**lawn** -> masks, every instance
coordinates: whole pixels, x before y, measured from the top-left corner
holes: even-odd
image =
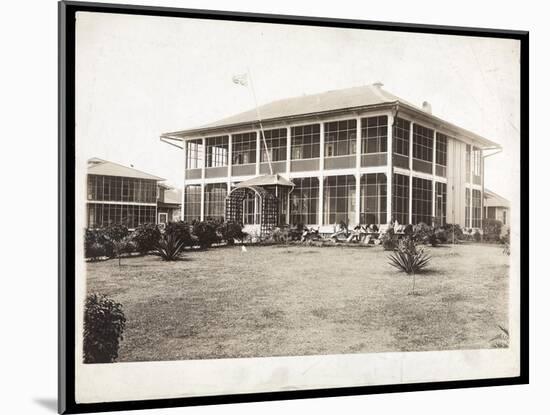
[[[165,263],[155,256],[124,258],[120,268],[117,260],[87,263],[88,291],[107,294],[123,305],[128,322],[117,361],[141,361],[375,352],[474,349],[491,347],[491,339],[500,334],[499,326],[508,327],[508,258],[497,245],[466,244],[425,249],[433,256],[428,272],[416,276],[416,295],[410,295],[412,279],[387,264],[387,253],[380,247],[339,247],[276,246],[250,247],[243,253],[240,247],[215,248],[208,251],[186,252],[182,261]]]

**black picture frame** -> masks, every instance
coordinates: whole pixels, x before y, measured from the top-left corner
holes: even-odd
[[[59,70],[58,74],[59,90],[59,171],[58,175],[59,191],[59,241],[58,321],[59,327],[58,368],[58,409],[60,413],[80,413],[234,403],[387,393],[524,384],[529,383],[529,265],[528,261],[529,243],[528,213],[529,209],[529,122],[529,31],[520,31],[353,20],[300,16],[275,15],[220,11],[63,1],[58,3],[59,33]],[[75,280],[74,276],[75,260],[75,130],[75,14],[80,11],[151,16],[180,17],[300,25],[392,31],[515,39],[520,41],[521,57],[520,99],[521,103],[521,200],[521,246],[520,319],[521,323],[520,346],[520,373],[517,377],[353,387],[196,397],[82,404],[75,402]]]

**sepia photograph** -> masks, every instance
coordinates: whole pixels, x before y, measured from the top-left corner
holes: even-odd
[[[75,195],[75,354],[77,402],[86,403],[179,397],[516,377],[520,375],[521,53],[520,40],[509,36],[428,33],[419,31],[372,29],[194,17],[178,17],[79,11],[75,19]]]

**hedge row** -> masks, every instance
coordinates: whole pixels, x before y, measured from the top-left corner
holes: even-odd
[[[189,224],[181,221],[168,223],[163,230],[155,224],[145,224],[138,226],[132,233],[124,225],[116,225],[95,229],[87,229],[85,235],[85,257],[95,259],[102,257],[113,258],[125,254],[137,252],[143,254],[154,251],[163,235],[173,235],[184,241],[185,246],[205,249],[215,244],[223,243],[234,244],[235,240],[243,240],[245,236],[239,223],[208,220],[206,221],[195,221]]]

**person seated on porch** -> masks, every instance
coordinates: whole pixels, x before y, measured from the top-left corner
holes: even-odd
[[[304,230],[302,234],[301,241],[302,242],[304,242],[308,240],[312,240],[319,239],[320,237],[319,233],[319,229],[307,228],[309,227],[304,226]]]
[[[366,230],[359,224],[353,228],[353,229],[346,240],[348,242],[353,242],[351,241],[355,240],[359,243],[362,237],[366,232]]]
[[[378,234],[378,229],[376,225],[372,224],[371,224],[369,225],[368,225],[365,231],[365,236],[363,240],[363,243],[368,245],[371,241],[375,239]]]
[[[339,236],[348,236],[349,232],[347,224],[343,221],[341,221],[339,225],[339,229],[333,233],[330,237],[330,239],[334,239],[334,241],[337,241]],[[335,230],[336,228],[336,223],[335,225]]]

